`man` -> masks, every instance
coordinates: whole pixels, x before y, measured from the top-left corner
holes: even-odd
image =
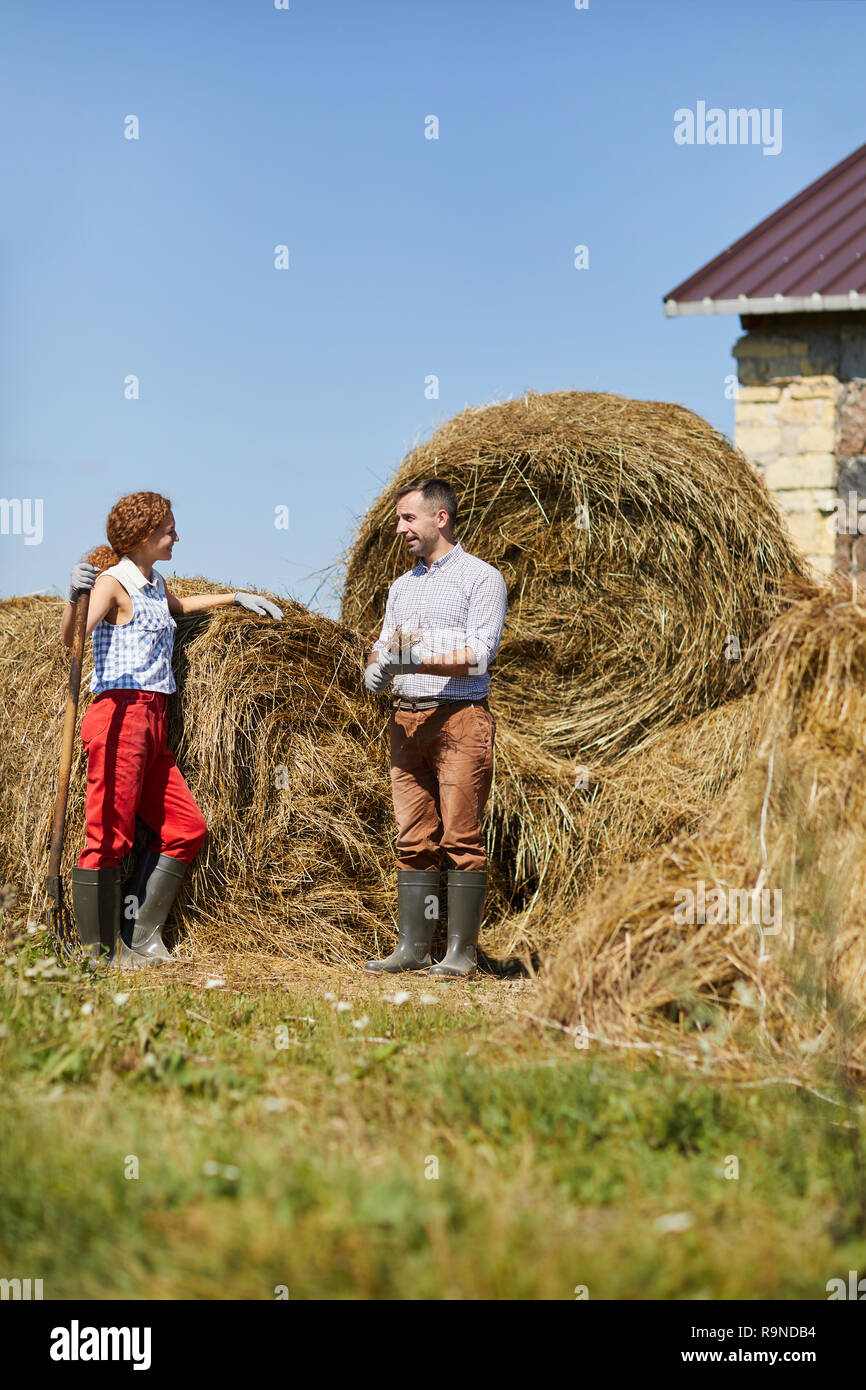
[[[387,959],[366,962],[366,970],[376,973],[423,971],[448,978],[468,978],[476,972],[476,950],[487,882],[487,861],[482,829],[483,812],[492,781],[495,722],[488,708],[489,666],[499,646],[507,608],[506,584],[497,569],[464,551],[454,537],[458,503],[452,486],[439,478],[420,478],[396,494],[397,533],[417,564],[390,586],[381,636],[374,645],[364,676],[366,689],[382,692],[393,682],[390,734],[392,788],[397,829],[398,945]],[[448,950],[441,963],[432,965],[431,947],[438,907],[440,850],[448,856]]]

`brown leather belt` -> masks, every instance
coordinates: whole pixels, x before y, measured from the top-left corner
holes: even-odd
[[[401,697],[391,699],[391,709],[414,712],[432,709],[444,705],[454,706],[459,704],[472,703],[486,704],[486,697],[479,701],[464,699],[438,699],[432,698],[413,700],[406,700]]]

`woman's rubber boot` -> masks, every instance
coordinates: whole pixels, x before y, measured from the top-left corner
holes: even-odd
[[[74,867],[71,876],[74,916],[79,937],[85,953],[93,959],[108,959],[113,955],[117,935],[121,901],[121,879],[119,866],[93,870]]]
[[[118,953],[117,964],[122,968],[142,968],[171,958],[162,938],[162,931],[188,867],[186,863],[166,855],[160,855],[141,888],[143,893],[133,920],[125,925]]]
[[[487,871],[448,870],[448,950],[443,960],[431,968],[430,975],[447,978],[471,978],[477,971],[477,944],[487,885]]]
[[[159,850],[147,846],[136,851],[130,873],[123,890],[122,914],[120,925],[120,936],[123,944],[130,949],[137,914],[142,906],[146,895],[148,881],[159,859]]]
[[[432,964],[431,947],[433,934],[438,916],[439,869],[423,870],[397,870],[398,892],[398,943],[391,955],[384,959],[367,961],[364,968],[367,972],[395,974],[410,971],[414,972],[427,971]]]

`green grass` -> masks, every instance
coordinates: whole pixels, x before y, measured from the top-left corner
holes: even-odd
[[[749,1089],[594,1047],[577,1050],[568,1036],[536,1028],[517,1015],[532,1004],[532,990],[489,979],[457,987],[418,978],[381,983],[350,971],[312,971],[286,989],[260,989],[231,976],[221,989],[162,978],[154,970],[134,976],[39,967],[48,947],[42,934],[13,937],[0,964],[4,1024],[0,1041],[0,1277],[43,1278],[45,1298],[138,1298],[273,1299],[280,1285],[294,1298],[571,1298],[585,1285],[591,1299],[824,1298],[827,1279],[866,1267],[866,1125],[861,1107],[825,1081],[833,1105],[806,1090],[774,1085]],[[404,987],[413,997],[400,1006],[381,997]],[[664,1230],[658,1220],[682,1213],[680,1229]],[[739,1178],[725,1178],[729,1155],[738,1160]]]

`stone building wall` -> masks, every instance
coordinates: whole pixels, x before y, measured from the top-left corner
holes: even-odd
[[[847,382],[841,386],[837,415],[837,440],[836,444],[838,511],[839,522],[836,537],[835,568],[851,573],[866,571],[866,380]]]
[[[752,316],[741,319],[747,333],[734,347],[740,385],[736,401],[734,442],[750,460],[773,493],[793,539],[817,573],[866,569],[866,313],[858,312]]]

